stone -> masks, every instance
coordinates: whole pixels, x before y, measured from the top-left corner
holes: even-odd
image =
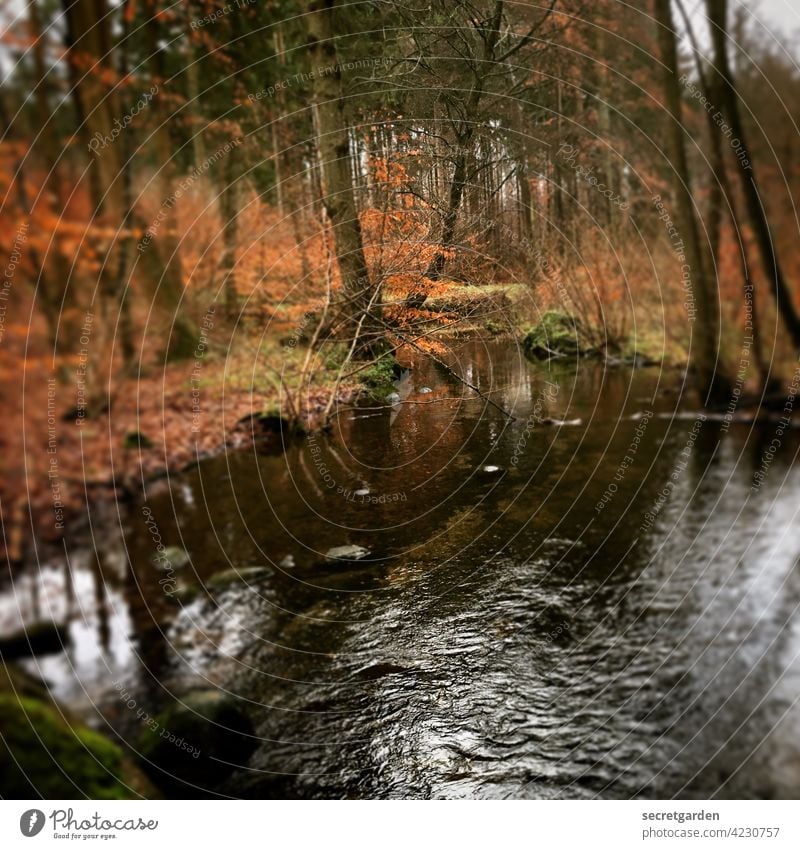
[[[357,545],[344,545],[331,548],[326,553],[326,558],[330,560],[347,561],[353,561],[362,559],[370,553],[368,549]]]
[[[34,657],[60,653],[64,650],[68,639],[68,631],[66,626],[57,624],[53,622],[38,622],[14,632],[6,637],[0,638],[0,656],[6,661],[27,657]]]
[[[254,567],[234,568],[223,570],[212,575],[205,583],[206,587],[210,589],[222,589],[234,586],[246,586],[251,583],[267,576],[271,574],[271,570],[266,567]]]
[[[182,798],[200,795],[221,782],[239,766],[244,765],[258,744],[252,724],[236,698],[220,690],[210,689],[191,691],[152,718],[138,738],[137,749],[145,762],[144,768],[158,786]]]
[[[556,311],[548,311],[543,314],[540,323],[528,331],[524,339],[523,346],[527,355],[537,360],[546,360],[553,357],[576,356],[588,353],[581,343],[580,334],[580,323],[574,316]]]
[[[182,568],[190,563],[191,559],[189,554],[185,550],[178,546],[167,546],[163,552],[155,552],[151,558],[151,563],[158,568],[167,571]]]

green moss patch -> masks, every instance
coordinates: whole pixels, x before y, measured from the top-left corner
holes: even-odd
[[[0,795],[4,798],[32,798],[40,796],[47,799],[70,798],[85,795],[93,799],[136,799],[136,793],[127,786],[125,762],[122,751],[116,744],[85,726],[72,725],[65,721],[54,706],[34,698],[6,693],[0,693],[0,724],[3,733],[0,742]]]
[[[578,356],[591,352],[589,348],[582,343],[581,332],[579,321],[572,315],[556,311],[549,311],[543,314],[539,324],[532,328],[526,333],[523,344],[526,354],[534,359],[545,360],[553,357]]]

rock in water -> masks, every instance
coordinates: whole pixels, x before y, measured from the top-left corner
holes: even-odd
[[[39,622],[13,633],[7,637],[0,638],[0,656],[6,661],[26,657],[33,657],[59,653],[64,650],[68,638],[67,627],[51,622]]]
[[[155,783],[179,798],[195,796],[217,785],[238,767],[243,766],[257,745],[252,724],[236,698],[217,690],[199,690],[188,693],[149,721],[139,737],[137,748],[142,758],[146,759],[145,767]]]
[[[369,550],[361,546],[355,545],[344,545],[331,548],[326,553],[326,558],[330,560],[349,561],[360,560],[370,554]]]
[[[581,336],[581,325],[577,318],[569,314],[556,311],[548,311],[543,314],[538,325],[529,330],[523,341],[524,350],[529,357],[539,360],[546,360],[553,357],[580,356],[589,353],[583,346]]]
[[[212,575],[205,583],[207,589],[226,589],[239,586],[245,587],[254,582],[269,576],[272,574],[272,570],[267,567],[259,567],[246,567],[238,569],[234,568],[223,570]]]
[[[178,546],[168,546],[162,551],[154,553],[151,559],[152,564],[158,568],[165,570],[169,570],[180,569],[190,563],[190,555],[185,550]]]

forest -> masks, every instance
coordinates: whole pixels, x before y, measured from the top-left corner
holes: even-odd
[[[800,261],[796,199],[800,185],[800,74],[793,42],[751,4],[726,0],[202,0],[8,0],[0,4],[0,252],[0,368],[6,424],[0,433],[0,513],[5,566],[0,582],[0,794],[3,798],[366,797],[535,796],[549,780],[565,797],[734,794],[788,798],[800,791],[797,766],[766,776],[763,726],[728,733],[783,676],[762,655],[764,681],[728,678],[709,711],[709,681],[659,676],[674,661],[712,677],[756,633],[759,647],[786,645],[795,589],[765,601],[753,622],[722,621],[722,610],[751,611],[761,570],[791,569],[800,381]],[[410,728],[427,692],[451,682],[498,721],[489,732],[464,700],[442,712],[462,737],[434,723],[403,750],[390,719]],[[655,753],[622,770],[635,741],[614,726],[627,717]],[[721,756],[688,746],[711,711]],[[644,662],[633,648],[655,642],[665,657]],[[503,663],[479,643],[481,633],[506,649]],[[560,686],[575,715],[552,715]],[[527,699],[502,717],[516,681]],[[563,732],[542,745],[535,730],[552,724]],[[335,718],[356,710],[361,737]],[[581,690],[584,677],[612,682],[601,692]],[[30,755],[24,725],[35,730],[40,752]],[[323,739],[343,740],[339,754],[323,753]],[[568,668],[540,658],[569,651]],[[652,682],[632,692],[634,667]],[[564,743],[580,715],[581,741]],[[505,734],[515,755],[497,753]]]

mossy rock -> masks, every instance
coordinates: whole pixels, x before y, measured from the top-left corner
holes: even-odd
[[[171,597],[177,601],[182,606],[187,606],[196,600],[200,596],[201,586],[196,581],[191,583],[180,583],[175,591],[171,593]]]
[[[215,573],[204,583],[208,590],[222,590],[230,588],[246,588],[256,582],[272,575],[272,570],[267,567],[254,566],[236,569],[232,568]]]
[[[149,784],[124,756],[121,748],[97,732],[79,724],[66,721],[53,703],[29,696],[3,692],[0,696],[0,724],[3,734],[0,744],[0,797],[19,799],[33,798],[56,799],[74,798],[85,795],[92,799],[131,799],[148,794]]]
[[[244,764],[257,745],[251,722],[236,699],[219,690],[200,690],[191,692],[162,711],[144,729],[137,740],[137,750],[145,762],[143,766],[156,784],[167,792],[180,794],[184,797],[194,794],[199,795],[217,785],[233,771],[237,764]]]
[[[664,365],[665,352],[661,340],[644,337],[634,340],[626,340],[622,345],[620,351],[620,358],[623,363],[632,365],[636,368],[643,368]]]
[[[580,323],[575,317],[569,314],[556,311],[549,311],[544,313],[540,322],[526,333],[523,344],[526,354],[534,359],[545,360],[554,357],[571,356],[573,357],[588,353],[588,349],[582,345]]]
[[[178,546],[166,546],[163,551],[156,552],[151,556],[150,561],[153,566],[165,571],[169,571],[183,568],[191,563],[191,558],[188,552],[184,549]]]

